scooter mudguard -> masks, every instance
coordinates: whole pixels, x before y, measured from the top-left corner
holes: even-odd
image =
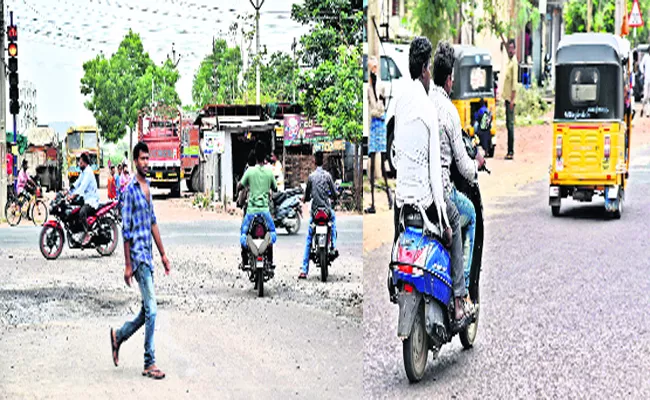
[[[422,299],[422,294],[414,290],[412,293],[405,292],[401,293],[398,297],[399,313],[397,334],[400,339],[405,339],[410,335],[415,318],[419,308],[420,303]]]

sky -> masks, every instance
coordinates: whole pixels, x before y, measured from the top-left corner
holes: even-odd
[[[144,47],[154,62],[161,64],[172,52],[172,45],[181,57],[178,67],[181,77],[176,87],[183,104],[192,104],[191,91],[193,77],[201,61],[210,51],[213,36],[226,38],[229,26],[238,14],[255,12],[249,0],[17,0],[5,0],[5,21],[9,24],[9,10],[14,12],[14,22],[18,27],[18,70],[20,81],[29,80],[36,89],[38,120],[39,124],[57,121],[72,121],[76,124],[94,124],[94,117],[84,106],[84,97],[80,92],[80,81],[83,76],[82,64],[102,51],[107,57],[116,51],[120,42],[130,28],[141,35]],[[301,0],[264,0],[260,15],[260,42],[271,53],[279,50],[290,53],[293,40],[308,32],[309,27],[300,25],[290,19],[291,4]]]

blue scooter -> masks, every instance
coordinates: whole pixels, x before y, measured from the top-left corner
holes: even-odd
[[[457,333],[465,350],[471,348],[476,338],[479,316],[479,280],[481,267],[484,231],[482,202],[478,182],[468,182],[461,178],[456,168],[452,164],[452,177],[458,190],[466,194],[473,203],[476,211],[476,227],[473,260],[470,271],[465,271],[466,283],[469,295],[474,305],[474,311],[461,326],[454,326],[455,305],[452,287],[450,255],[442,244],[441,231],[437,224],[423,217],[424,211],[406,205],[402,209],[400,219],[400,235],[393,248],[388,280],[390,301],[399,305],[399,314],[397,334],[403,342],[403,356],[406,373],[410,382],[418,382],[423,378],[426,367],[429,350],[436,354],[443,344],[450,342]],[[463,138],[470,157],[476,157],[476,146],[466,133]]]

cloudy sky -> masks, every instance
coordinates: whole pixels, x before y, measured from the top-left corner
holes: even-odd
[[[37,91],[38,123],[57,121],[73,121],[77,124],[94,123],[91,113],[83,106],[84,98],[80,93],[80,80],[83,75],[82,64],[101,51],[108,56],[115,52],[121,40],[130,28],[141,35],[145,49],[156,63],[162,63],[175,45],[176,53],[182,54],[178,67],[182,77],[176,87],[184,104],[190,104],[192,80],[202,58],[209,52],[213,36],[225,38],[230,24],[238,14],[255,11],[248,0],[18,0],[5,0],[5,17],[8,25],[9,11],[14,11],[14,23],[18,25],[19,67],[20,80],[31,80]],[[261,9],[260,25],[261,45],[266,45],[269,52],[280,50],[290,52],[292,41],[308,31],[308,27],[299,25],[290,19],[291,4],[301,0],[266,0]]]

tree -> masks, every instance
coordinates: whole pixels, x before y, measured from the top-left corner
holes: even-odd
[[[360,45],[362,40],[363,18],[363,12],[352,8],[352,3],[348,0],[304,0],[304,4],[296,4],[292,6],[291,18],[295,21],[304,25],[313,25],[312,31],[299,39],[302,49],[299,53],[303,64],[309,66],[315,66],[328,60],[335,60],[337,56],[337,49],[340,44],[351,45]]]
[[[280,51],[276,51],[266,60],[261,58],[260,67],[260,84],[263,103],[292,102],[293,98],[293,94],[297,92],[297,80],[298,68],[297,64],[289,54]],[[244,75],[244,80],[247,84],[246,91],[244,98],[255,98],[256,83],[255,68],[253,67],[248,69]]]
[[[497,0],[482,0],[482,3],[473,2],[469,2],[470,8],[468,16],[476,25],[476,30],[478,34],[486,29],[501,40],[502,45],[506,48],[508,39],[515,37],[528,22],[532,23],[533,29],[537,27],[540,21],[540,15],[537,7],[532,5],[531,0],[510,0],[509,14],[500,8],[501,2]],[[482,7],[482,12],[476,13]]]
[[[207,55],[201,63],[194,77],[192,89],[192,98],[197,108],[201,108],[208,104],[234,104],[241,92],[241,88],[239,80],[242,69],[242,60],[239,46],[229,47],[225,39],[216,39],[211,54]]]
[[[615,13],[616,5],[614,0],[593,0],[592,11],[592,32],[607,32],[612,33],[616,32],[615,19]],[[586,2],[577,0],[569,0],[564,7],[565,33],[569,34],[581,32],[586,32],[586,25],[587,7]],[[644,18],[644,26],[637,28],[637,36],[629,35],[630,41],[636,43],[644,43],[648,41],[648,34],[650,23],[649,18]],[[650,0],[639,0],[640,10],[646,10],[650,9]],[[628,13],[632,10],[633,1],[628,1],[627,7]]]
[[[362,80],[363,76],[360,49],[364,17],[361,10],[353,9],[350,0],[305,0],[301,5],[293,4],[292,9],[292,19],[303,24],[312,25],[311,32],[300,38],[301,49],[299,55],[302,62],[307,69],[301,74],[299,85],[301,91],[300,100],[307,115],[313,118],[323,126],[331,137],[336,139],[341,138],[356,145],[354,175],[357,198],[357,208],[361,209],[362,177],[361,160],[362,120]]]
[[[130,30],[119,45],[117,52],[107,59],[102,53],[98,55],[93,59],[83,63],[84,75],[81,80],[81,94],[91,97],[84,103],[86,108],[92,112],[104,139],[114,143],[121,139],[126,133],[125,126],[134,128],[137,121],[138,112],[151,101],[152,78],[155,84],[154,96],[155,100],[171,105],[176,106],[180,104],[180,99],[175,89],[175,85],[179,78],[179,73],[168,60],[161,66],[156,66],[144,49],[139,35]]]
[[[405,18],[406,22],[410,29],[420,35],[425,36],[435,45],[439,40],[448,38],[457,34],[457,28],[451,25],[451,21],[455,19],[455,16],[459,9],[459,2],[455,0],[427,1],[414,0],[408,0],[408,9],[412,10],[410,18]]]

